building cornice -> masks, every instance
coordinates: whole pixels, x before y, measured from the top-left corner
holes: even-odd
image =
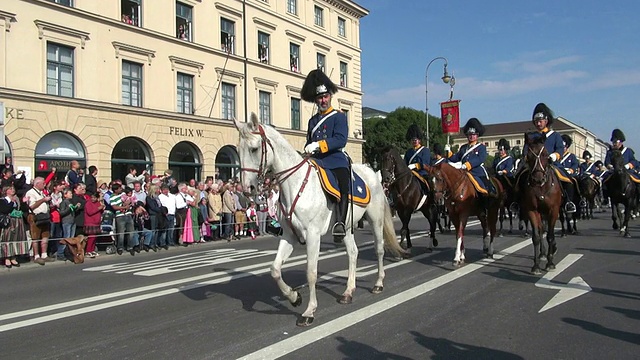
[[[152,58],[155,58],[155,51],[135,46],[119,42],[113,41],[112,44],[115,50],[115,57],[119,59],[121,51],[125,51],[128,52],[142,55],[148,57],[148,64],[151,65]]]
[[[369,14],[369,10],[363,7],[352,1],[344,0],[323,0],[325,2],[341,11],[358,19],[359,19]]]
[[[79,30],[74,29],[60,25],[39,20],[33,20],[38,29],[38,35],[39,39],[43,39],[45,35],[45,31],[51,31],[80,39],[81,48],[84,49],[86,44],[86,40],[90,40],[89,33]]]
[[[10,32],[11,24],[12,23],[17,21],[16,16],[16,14],[0,10],[0,20],[4,20],[5,24],[4,23],[5,30],[6,32]]]
[[[219,2],[215,2],[214,6],[215,4],[216,9],[229,13],[239,18],[242,18],[243,16],[242,12],[225,4]]]

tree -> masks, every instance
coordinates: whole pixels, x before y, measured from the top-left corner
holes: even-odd
[[[393,146],[403,155],[410,145],[405,138],[407,130],[411,124],[417,124],[423,132],[423,144],[426,145],[426,117],[423,111],[405,107],[399,107],[384,118],[376,117],[364,120],[363,125],[363,136],[366,141],[364,145],[364,155],[365,161],[372,165],[376,170],[381,162],[380,153],[381,149],[387,146]],[[441,122],[439,118],[429,115],[431,145],[437,142],[444,144],[447,136],[442,134]]]

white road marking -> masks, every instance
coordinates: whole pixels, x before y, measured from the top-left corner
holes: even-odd
[[[546,273],[535,285],[537,287],[549,289],[560,290],[552,299],[539,310],[539,314],[543,312],[568,301],[590,292],[593,289],[579,276],[574,277],[566,284],[550,281],[582,257],[582,254],[570,254],[557,264],[555,271]]]
[[[508,248],[499,253],[494,255],[494,259],[485,259],[462,267],[449,273],[370,305],[324,324],[309,329],[299,334],[266,347],[240,358],[244,360],[261,359],[276,359],[347,328],[424,294],[473,272],[504,257],[520,250],[531,243],[531,239],[527,239]]]

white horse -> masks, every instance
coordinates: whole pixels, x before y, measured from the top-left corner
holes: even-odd
[[[283,265],[291,254],[296,243],[306,244],[307,256],[307,279],[310,292],[310,300],[307,308],[297,322],[297,326],[309,326],[313,321],[317,305],[316,289],[318,260],[320,251],[321,236],[327,233],[334,221],[333,205],[322,191],[318,175],[310,162],[298,153],[276,129],[259,124],[256,114],[252,114],[248,123],[234,121],[240,135],[238,149],[244,186],[248,189],[251,184],[256,187],[268,171],[274,174],[280,186],[280,221],[283,231],[276,257],[271,267],[271,273],[282,293],[294,307],[302,303],[302,296],[283,281],[281,270]],[[397,242],[389,208],[381,185],[372,169],[364,164],[354,164],[352,169],[361,176],[370,189],[370,203],[365,207],[353,206],[353,224],[364,216],[369,221],[375,236],[375,249],[378,260],[378,277],[371,291],[375,294],[382,292],[384,275],[383,258],[385,245],[395,256],[403,255],[404,251]],[[347,251],[349,263],[347,284],[346,289],[339,300],[341,304],[351,303],[356,285],[356,269],[358,250],[353,235],[350,229],[352,224],[349,220],[346,225],[347,233],[343,240]]]

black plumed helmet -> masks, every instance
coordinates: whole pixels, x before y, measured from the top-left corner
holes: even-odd
[[[421,130],[418,126],[418,125],[414,123],[415,124],[410,125],[408,129],[405,137],[407,141],[410,141],[414,139],[422,139],[423,135]]]
[[[565,147],[569,148],[572,144],[572,139],[569,135],[565,134],[564,134],[561,136]]]
[[[532,122],[538,119],[547,119],[548,121],[547,125],[549,126],[552,125],[555,119],[553,112],[549,109],[547,105],[543,103],[538,103],[534,109],[532,116]]]
[[[322,71],[318,69],[313,69],[307,76],[303,84],[301,91],[301,98],[308,102],[314,102],[317,96],[322,95],[327,93],[334,94],[338,91],[337,87]]]
[[[626,140],[625,137],[624,133],[619,129],[614,129],[611,136],[611,142],[619,141],[623,142]]]
[[[442,156],[444,156],[444,148],[442,144],[438,143],[434,143],[433,146],[433,153]]]
[[[586,160],[592,158],[592,155],[589,151],[585,150],[584,149],[582,156],[582,158]]]
[[[478,136],[482,136],[483,135],[485,130],[484,127],[477,118],[470,118],[467,122],[463,128],[463,132],[465,135],[472,134],[478,134]]]
[[[508,151],[510,150],[510,146],[508,141],[506,139],[502,138],[498,141],[498,150],[500,150],[505,149],[503,150]]]

